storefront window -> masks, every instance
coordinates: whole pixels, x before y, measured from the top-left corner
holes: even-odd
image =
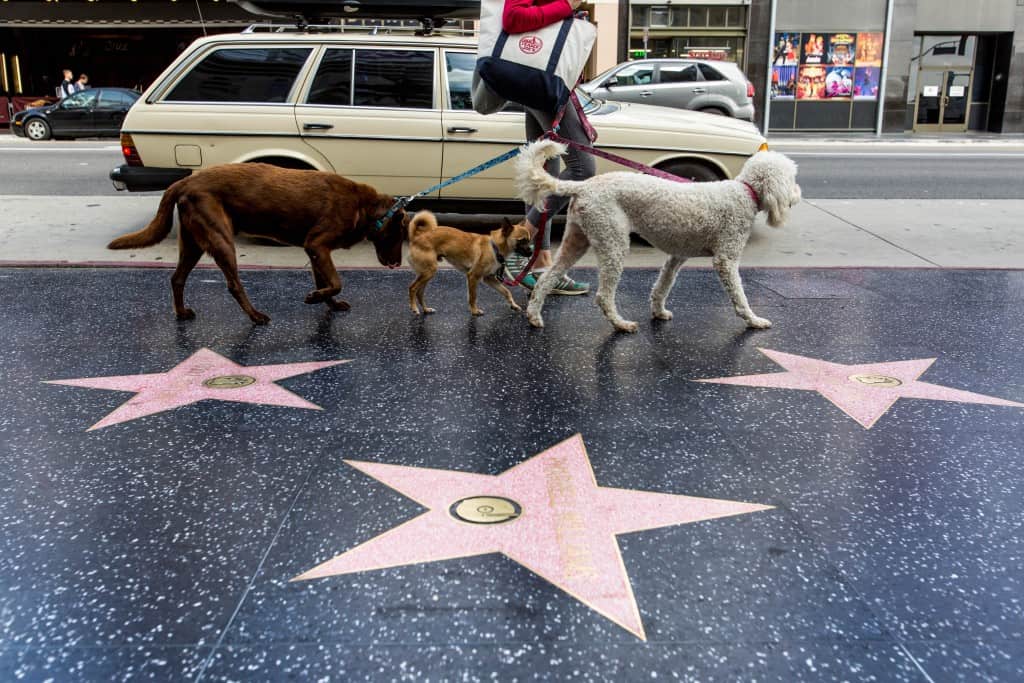
[[[736,6],[734,7],[729,7],[728,10],[727,27],[744,27],[746,24],[746,7],[740,6]]]
[[[642,6],[634,5],[631,9],[631,25],[634,27],[648,27],[648,6]]]
[[[727,25],[727,20],[728,8],[724,6],[716,6],[708,9],[708,19],[707,23],[709,27],[723,27]]]
[[[650,21],[649,25],[652,27],[661,27],[669,25],[669,7],[650,7]]]
[[[671,25],[674,27],[686,27],[688,24],[688,16],[689,8],[683,7],[673,7],[671,10]]]
[[[708,7],[690,7],[690,21],[689,25],[692,27],[704,27],[708,26]]]

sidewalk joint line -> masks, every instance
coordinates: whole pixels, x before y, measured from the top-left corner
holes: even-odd
[[[832,217],[898,249],[915,257],[937,268],[942,268],[944,267],[935,262],[893,242],[864,227],[857,224],[815,203],[817,200],[806,200],[806,203],[814,207]]]

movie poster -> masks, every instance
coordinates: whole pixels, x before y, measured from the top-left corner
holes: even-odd
[[[855,57],[855,34],[847,33],[834,33],[830,34],[826,34],[827,46],[826,52],[827,64],[834,66],[853,66]]]
[[[881,66],[883,46],[883,33],[879,32],[872,32],[868,33],[858,33],[856,39],[856,66]]]
[[[794,66],[799,63],[800,45],[800,33],[786,32],[780,32],[775,34],[775,45],[773,51],[773,66]]]
[[[801,64],[810,65],[818,65],[826,63],[826,35],[818,33],[804,33],[802,36],[801,59]]]
[[[797,79],[797,72],[798,68],[796,65],[786,66],[773,66],[772,71],[771,99],[793,99],[795,95]]]
[[[804,65],[799,68],[799,73],[796,91],[796,99],[801,100],[812,100],[825,99],[826,66],[816,65]]]
[[[828,99],[839,99],[850,98],[853,93],[853,66],[830,66],[826,68],[825,85],[825,97]]]
[[[879,90],[879,67],[875,66],[859,66],[855,68],[854,89],[854,99],[877,99]]]

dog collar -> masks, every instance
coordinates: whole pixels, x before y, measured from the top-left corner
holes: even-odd
[[[750,184],[745,181],[739,181],[744,185],[755,204],[756,208],[760,211],[762,207],[760,199],[756,191]]]
[[[501,253],[498,248],[496,244],[493,240],[489,240],[491,245],[494,256],[498,264],[496,271],[496,273],[501,274],[505,266],[505,257]]]
[[[409,202],[411,198],[400,198],[395,201],[382,218],[378,219],[375,223],[375,229],[380,232],[386,224],[400,209],[404,209]]]

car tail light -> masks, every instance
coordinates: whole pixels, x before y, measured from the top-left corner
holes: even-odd
[[[139,154],[132,137],[130,134],[122,133],[120,139],[122,152],[127,165],[132,166],[142,166],[144,165]]]
[[[749,81],[747,83],[747,97],[752,98],[755,96],[755,91],[753,83]]]

